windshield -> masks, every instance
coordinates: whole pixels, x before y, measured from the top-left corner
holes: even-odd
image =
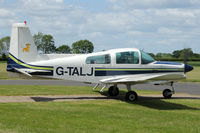
[[[144,64],[148,64],[155,61],[151,56],[143,51],[141,51],[141,63]]]

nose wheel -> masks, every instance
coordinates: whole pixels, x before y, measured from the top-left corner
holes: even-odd
[[[172,90],[168,89],[164,89],[163,92],[163,97],[167,99],[171,98],[174,93],[175,95],[175,91],[173,86],[173,82],[171,82],[171,84]]]
[[[171,98],[172,96],[172,91],[169,89],[165,89],[163,92],[163,97],[167,99]]]

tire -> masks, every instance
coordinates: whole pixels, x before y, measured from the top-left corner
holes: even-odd
[[[108,92],[110,96],[118,96],[119,94],[119,88],[117,87],[112,86],[110,87],[109,88]]]
[[[170,92],[173,92],[169,89],[165,89],[164,91],[163,89],[163,97],[167,99],[168,99],[172,97],[172,93]]]
[[[137,100],[138,98],[138,96],[136,92],[134,91],[130,91],[126,93],[126,100],[132,102]]]

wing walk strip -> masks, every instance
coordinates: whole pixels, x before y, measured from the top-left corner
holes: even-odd
[[[30,69],[34,69],[45,70],[49,70],[53,71],[53,67],[51,66],[39,66],[27,64],[20,60],[16,58],[11,54],[9,52],[9,58],[13,60],[13,61],[19,65],[26,67]]]

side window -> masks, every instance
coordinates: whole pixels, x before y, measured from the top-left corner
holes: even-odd
[[[110,55],[108,54],[104,55],[100,55],[87,57],[86,62],[86,64],[110,64],[111,60]]]
[[[139,56],[138,52],[133,52],[129,51],[131,52],[122,52],[116,53],[116,63],[119,64],[139,64]]]

